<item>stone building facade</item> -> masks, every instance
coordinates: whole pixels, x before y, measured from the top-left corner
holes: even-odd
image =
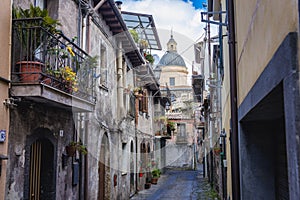
[[[158,83],[155,77],[150,63],[146,61],[143,55],[134,42],[123,19],[119,5],[112,0],[102,1],[81,1],[74,0],[63,1],[59,0],[51,1],[21,1],[15,0],[12,5],[16,8],[28,9],[30,5],[47,9],[50,16],[61,23],[53,33],[50,29],[44,29],[44,24],[39,24],[27,30],[33,22],[25,19],[12,20],[12,57],[10,97],[18,100],[16,107],[10,109],[10,117],[11,123],[9,129],[11,139],[8,145],[7,175],[5,193],[5,199],[127,199],[137,191],[142,190],[150,171],[146,168],[154,156],[154,115],[157,110],[162,110],[164,106],[160,100]],[[20,33],[35,41],[21,47]],[[75,154],[70,154],[71,143],[79,144],[78,149]],[[136,96],[132,90],[139,86],[142,95]],[[73,81],[69,77],[75,73],[77,81]],[[145,70],[150,73],[143,79]],[[139,172],[146,173],[143,177],[139,177]],[[20,62],[24,57],[32,59],[24,61]],[[32,70],[23,72],[23,68]],[[38,33],[42,37],[35,37]],[[34,52],[29,51],[34,48]]]

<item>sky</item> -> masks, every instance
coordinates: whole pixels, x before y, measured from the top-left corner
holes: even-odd
[[[160,58],[166,50],[166,44],[170,38],[171,33],[171,29],[174,37],[174,38],[177,43],[177,50],[180,55],[184,58],[187,66],[191,71],[191,66],[194,59],[194,44],[204,39],[204,33],[205,23],[201,23],[201,11],[204,11],[201,4],[206,2],[206,0],[138,0],[123,0],[122,10],[132,12],[143,13],[152,15],[158,32],[161,44],[163,49],[159,54]]]

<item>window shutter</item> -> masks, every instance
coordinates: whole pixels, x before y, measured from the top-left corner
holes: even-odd
[[[132,117],[135,117],[135,97],[132,93],[130,96],[130,111],[129,112]]]
[[[142,109],[143,113],[146,113],[146,100],[147,96],[146,98],[146,92],[143,91],[142,104],[143,111]]]

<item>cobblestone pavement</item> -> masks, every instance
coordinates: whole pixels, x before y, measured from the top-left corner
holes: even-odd
[[[211,197],[211,192],[210,185],[204,177],[203,179],[203,174],[201,169],[202,165],[198,165],[198,170],[193,171],[171,170],[167,170],[165,174],[161,175],[157,185],[151,185],[150,189],[143,190],[139,192],[130,199],[132,200],[215,200],[215,198]]]

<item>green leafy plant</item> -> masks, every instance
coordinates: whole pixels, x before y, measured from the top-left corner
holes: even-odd
[[[61,25],[59,21],[54,19],[50,17],[47,10],[45,9],[41,9],[40,7],[36,7],[31,4],[29,9],[24,9],[20,7],[13,7],[12,11],[12,15],[13,19],[20,19],[37,18],[41,18],[42,20],[41,26],[51,33],[54,33],[58,30],[56,29],[58,25]],[[37,25],[36,22],[30,21],[32,22],[27,23],[27,26],[33,25]]]
[[[73,148],[83,154],[87,154],[88,151],[87,150],[86,146],[81,143],[82,142],[71,141],[68,146],[68,148]]]
[[[159,178],[161,174],[161,173],[160,169],[156,168],[157,169],[153,169],[151,173],[153,178]]]
[[[169,121],[168,120],[167,125],[170,129],[170,130],[174,131],[172,130],[175,130],[175,127],[176,123],[171,121]]]
[[[147,52],[143,54],[145,55],[144,56],[147,61],[149,61],[149,63],[153,64],[154,62],[154,57],[152,56],[153,55],[148,52]]]
[[[78,84],[76,74],[77,73],[73,71],[71,67],[67,66],[64,67],[59,69],[60,74],[59,74],[62,79],[66,82],[66,86],[70,88],[71,89],[76,92],[78,90],[77,86]]]
[[[134,29],[130,29],[129,31],[134,41],[137,43],[139,42],[139,37],[137,31]]]
[[[12,12],[12,16],[14,20],[14,32],[18,38],[23,48],[26,49],[27,57],[28,55],[30,59],[34,57],[34,53],[38,51],[42,44],[47,40],[47,36],[46,32],[53,34],[57,33],[57,26],[61,25],[58,20],[56,20],[50,17],[46,9],[41,9],[40,7],[36,7],[31,4],[29,9],[24,9],[20,7],[13,7]]]

